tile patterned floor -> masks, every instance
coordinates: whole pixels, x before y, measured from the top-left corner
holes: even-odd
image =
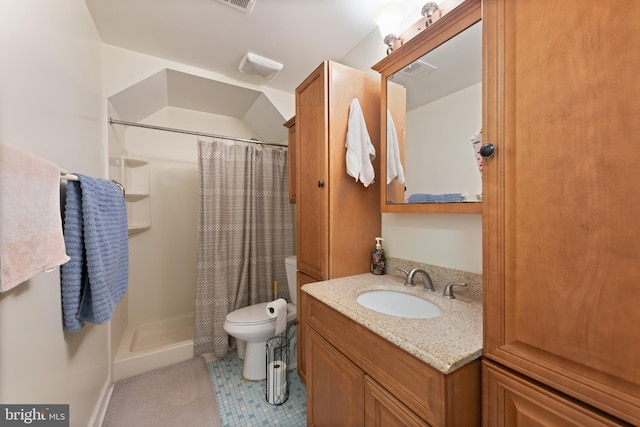
[[[299,427],[306,426],[306,394],[305,387],[298,377],[296,370],[288,371],[289,391],[289,398],[281,405],[277,406],[268,403],[265,398],[266,380],[260,381],[248,381],[242,378],[241,374],[243,361],[235,355],[231,355],[224,358],[208,362],[207,364],[214,388],[222,425],[224,427],[284,426]]]

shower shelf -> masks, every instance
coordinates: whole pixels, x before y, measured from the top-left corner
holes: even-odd
[[[150,214],[149,165],[147,161],[139,159],[124,157],[115,157],[110,159],[110,174],[112,178],[122,183],[125,188],[125,197],[128,221],[128,232],[129,236],[140,233],[150,228]]]
[[[150,196],[146,193],[126,193],[126,201],[131,202],[135,202],[143,199]]]
[[[139,225],[129,224],[128,229],[128,234],[129,236],[137,234],[147,230],[150,228],[150,225]]]

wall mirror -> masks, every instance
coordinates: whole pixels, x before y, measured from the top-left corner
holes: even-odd
[[[481,213],[482,183],[480,165],[472,139],[482,128],[482,29],[480,1],[467,0],[397,49],[373,67],[382,74],[382,127],[381,141],[388,141],[381,148],[381,178],[389,183],[381,185],[381,208],[383,212],[446,213]]]

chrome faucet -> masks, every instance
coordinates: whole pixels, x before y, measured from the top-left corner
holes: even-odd
[[[430,276],[425,270],[418,268],[413,268],[409,273],[405,270],[400,268],[395,268],[405,273],[406,277],[405,286],[415,286],[414,279],[415,275],[417,274],[421,276],[424,284],[424,289],[427,291],[435,291],[434,285]]]
[[[453,292],[453,287],[456,286],[467,286],[467,284],[463,282],[450,282],[445,286],[444,291],[442,296],[445,298],[450,299],[454,299],[456,298]]]

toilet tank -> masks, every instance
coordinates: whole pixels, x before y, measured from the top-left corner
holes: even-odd
[[[290,256],[285,258],[285,266],[287,279],[287,283],[290,297],[291,303],[295,304],[297,303],[296,290],[296,280],[297,264],[297,260],[296,256]]]

